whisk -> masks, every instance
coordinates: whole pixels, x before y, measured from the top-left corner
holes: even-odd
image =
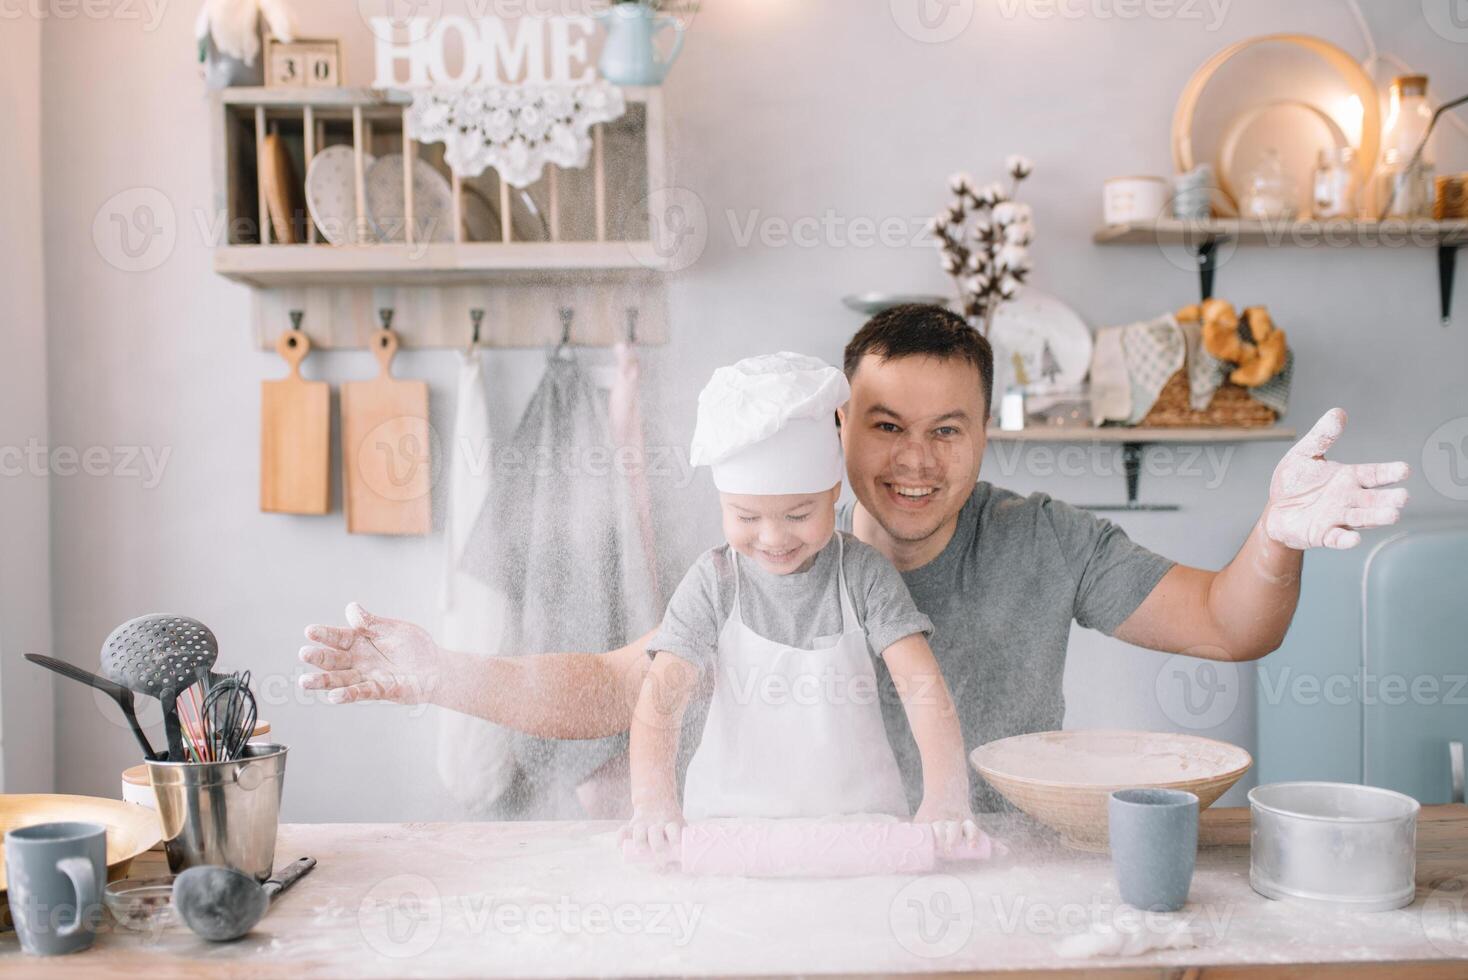
[[[205,695],[200,711],[205,748],[213,761],[230,761],[238,757],[251,737],[257,718],[257,703],[250,689],[251,672],[245,671],[225,676],[212,685]]]

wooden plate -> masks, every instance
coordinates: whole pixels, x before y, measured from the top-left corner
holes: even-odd
[[[975,749],[969,758],[980,774],[1011,803],[1040,822],[1059,832],[1065,843],[1080,850],[1108,852],[1108,799],[1113,790],[1131,788],[1164,788],[1185,790],[1197,794],[1201,809],[1211,805],[1252,766],[1252,756],[1241,748],[1224,742],[1191,735],[1134,731],[1078,730],[1028,734],[994,741]]]
[[[162,833],[157,813],[152,809],[118,800],[71,795],[49,794],[0,794],[0,834],[22,827],[57,821],[77,821],[101,824],[107,828],[108,881],[124,878],[133,859],[161,841]],[[8,906],[5,902],[5,868],[3,848],[0,848],[0,918],[8,928],[9,923]]]
[[[1298,34],[1273,34],[1244,39],[1217,52],[1196,71],[1182,91],[1174,111],[1171,134],[1174,165],[1181,174],[1204,162],[1214,164],[1220,177],[1225,177],[1218,154],[1231,123],[1242,113],[1262,104],[1280,101],[1300,101],[1320,108],[1345,132],[1348,140],[1356,138],[1356,118],[1359,113],[1359,140],[1355,160],[1358,187],[1365,187],[1377,158],[1381,132],[1380,103],[1375,84],[1359,63],[1342,49],[1318,37]]]
[[[284,141],[278,133],[272,132],[266,136],[262,164],[262,179],[274,243],[295,244],[301,240],[296,233],[296,222],[304,210],[301,203],[302,189],[295,176],[294,168]]]
[[[1291,203],[1300,217],[1310,216],[1313,206],[1313,175],[1321,150],[1342,148],[1348,145],[1346,136],[1334,119],[1317,106],[1299,100],[1281,100],[1254,106],[1232,121],[1222,142],[1216,171],[1221,189],[1240,206],[1247,195],[1250,177],[1271,149],[1278,153],[1284,175],[1295,191]]]

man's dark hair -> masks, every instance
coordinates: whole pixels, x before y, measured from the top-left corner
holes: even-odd
[[[979,372],[982,384],[985,420],[989,417],[994,368],[994,355],[990,343],[960,316],[943,307],[923,304],[904,304],[884,311],[871,318],[851,339],[844,351],[844,371],[849,380],[853,377],[863,357],[870,354],[885,359],[922,356],[944,359],[959,358],[973,365]]]

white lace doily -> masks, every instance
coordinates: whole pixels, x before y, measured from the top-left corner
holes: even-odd
[[[433,88],[416,90],[408,117],[409,137],[422,142],[444,142],[446,163],[461,178],[475,177],[492,166],[506,182],[521,189],[539,179],[547,162],[569,168],[585,167],[592,147],[591,125],[617,119],[626,111],[622,90],[602,80],[587,84],[498,85],[451,89]]]

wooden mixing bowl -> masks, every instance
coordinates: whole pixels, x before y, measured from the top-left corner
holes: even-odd
[[[1067,845],[1084,851],[1108,852],[1108,798],[1115,789],[1158,788],[1186,790],[1198,796],[1200,809],[1211,805],[1253,765],[1249,752],[1228,743],[1192,735],[1134,731],[1076,730],[1027,734],[994,741],[975,749],[969,758],[976,769],[1009,802],[1043,824],[1057,831]]]
[[[37,824],[62,821],[76,821],[100,824],[106,827],[108,881],[124,878],[133,859],[149,849],[161,839],[162,831],[156,811],[146,807],[111,799],[59,794],[0,794],[0,833]],[[0,848],[0,927],[10,928],[3,848]]]

